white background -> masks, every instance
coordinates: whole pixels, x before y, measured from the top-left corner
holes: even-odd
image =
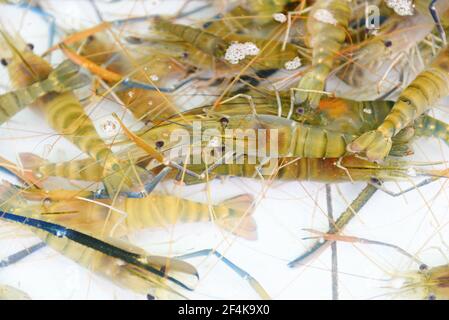
[[[285,264],[307,249],[311,242],[300,239],[310,235],[302,228],[311,228],[323,231],[327,230],[325,192],[323,183],[277,182],[268,187],[265,183],[248,179],[230,179],[224,182],[214,181],[209,184],[213,201],[217,202],[242,193],[250,193],[260,200],[254,214],[258,227],[258,240],[253,242],[240,239],[223,232],[218,227],[208,223],[177,226],[172,230],[149,230],[133,237],[134,241],[152,253],[179,254],[201,249],[216,247],[229,258],[256,278],[274,299],[331,299],[330,249],[306,266],[290,269]],[[449,198],[443,180],[409,193],[403,197],[393,198],[381,192],[377,193],[360,214],[345,230],[345,234],[393,243],[418,256],[431,266],[447,263],[445,255],[449,251],[442,240],[447,232]],[[8,284],[23,290],[35,299],[143,299],[144,297],[120,288],[82,268],[50,249],[46,248],[13,266],[0,270],[0,284]],[[416,270],[416,265],[391,249],[360,244],[338,243],[338,257],[340,297],[346,299],[384,298],[397,298],[396,291],[384,288],[391,283],[383,281],[398,273]],[[80,153],[75,147],[54,135],[40,116],[26,109],[0,128],[0,155],[16,162],[18,152],[32,152],[55,161],[67,160]],[[231,299],[258,298],[245,281],[241,279],[213,257],[189,260],[200,270],[201,280],[199,286],[190,296],[203,299],[220,298]],[[36,52],[41,53],[47,49],[47,26],[41,18],[30,12],[10,6],[2,6],[0,17],[2,25],[10,31],[19,31],[25,41],[34,43]],[[95,25],[99,21],[88,1],[44,1],[45,6],[58,20],[59,25],[78,29]],[[114,3],[98,2],[103,14],[108,19],[153,13],[172,13],[181,3],[175,1],[125,1]],[[38,241],[27,229],[2,223],[0,227],[0,257],[4,257]],[[447,146],[436,140],[420,140],[415,143],[415,160],[446,160]],[[334,214],[338,215],[364,185],[349,184],[332,185]],[[179,187],[166,183],[161,190],[198,200],[207,201],[205,186]],[[92,118],[98,125],[110,116],[111,111],[122,110],[112,104],[103,103],[93,108]],[[9,86],[6,70],[1,70],[3,90]],[[439,118],[446,118],[444,107],[439,106],[442,111],[434,111]],[[397,184],[388,184],[389,189],[398,190]],[[412,185],[404,182],[403,187]],[[192,6],[200,3],[192,1]]]

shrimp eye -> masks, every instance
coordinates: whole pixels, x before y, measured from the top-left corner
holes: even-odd
[[[225,117],[223,117],[220,119],[220,122],[224,128],[225,127],[228,125],[229,121],[229,119]]]
[[[380,180],[378,178],[372,177],[370,179],[371,184],[377,185],[381,185],[382,184]]]
[[[428,270],[428,266],[426,264],[422,264],[419,266],[419,270],[421,271],[425,271]]]
[[[147,294],[147,300],[155,300],[155,297],[153,295],[149,294]]]
[[[305,113],[305,111],[303,107],[299,107],[296,109],[296,113],[301,115]]]
[[[4,58],[3,57],[0,61],[3,66],[7,66],[8,64],[7,60]]]
[[[391,40],[388,40],[384,41],[385,48],[386,47],[388,48],[392,46],[392,41]]]
[[[436,296],[433,294],[428,294],[430,295],[426,298],[429,300],[436,300]]]
[[[88,41],[91,41],[95,40],[95,36],[93,35],[89,35],[87,38]]]
[[[29,50],[33,51],[34,49],[34,44],[30,43],[28,43],[27,46],[29,49]]]
[[[182,58],[187,59],[189,57],[189,53],[185,52],[182,53]]]
[[[162,141],[158,141],[154,144],[157,146],[155,147],[159,149],[162,148],[164,146],[164,142]]]

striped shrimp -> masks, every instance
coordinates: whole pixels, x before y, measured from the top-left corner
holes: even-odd
[[[197,283],[198,277],[196,269],[188,263],[166,257],[152,256],[143,250],[125,242],[110,238],[102,239],[93,237],[88,234],[71,229],[37,218],[31,207],[19,195],[12,195],[7,201],[2,200],[1,209],[1,219],[26,225],[32,227],[35,234],[39,237],[51,248],[86,268],[108,279],[119,286],[129,289],[139,294],[153,296],[156,289],[163,289],[173,298],[181,298],[184,296],[177,291],[180,289],[190,289]],[[10,195],[15,191],[3,189],[3,196]],[[183,278],[183,283],[176,278]]]
[[[41,189],[28,189],[21,192],[24,197],[30,200],[39,200],[43,203],[41,210],[47,214],[48,219],[54,222],[84,230],[94,234],[104,233],[108,234],[113,232],[114,237],[120,237],[139,230],[165,227],[181,223],[213,222],[223,229],[248,240],[257,240],[257,227],[252,215],[253,204],[254,198],[249,194],[244,194],[223,201],[211,206],[205,203],[197,202],[168,195],[153,193],[143,198],[135,199],[127,198],[114,202],[114,209],[126,213],[126,217],[116,214],[109,218],[109,209],[96,203],[80,200],[79,197],[88,197],[88,192],[61,190],[55,190],[45,191]],[[111,199],[99,200],[106,205],[111,205]],[[71,212],[66,214],[50,214],[53,212]],[[213,215],[213,221],[211,215],[211,211]],[[114,227],[118,224],[118,228]]]
[[[247,151],[246,155],[254,155],[250,146],[255,146],[256,140],[260,150],[260,144],[264,142],[267,149],[271,148],[271,143],[276,143],[277,147],[277,154],[274,156],[279,158],[288,157],[321,158],[338,158],[347,155],[346,146],[358,136],[344,132],[330,130],[322,127],[304,124],[292,120],[270,115],[249,115],[243,116],[227,117],[227,121],[221,120],[225,125],[225,129],[222,136],[226,139],[234,139],[238,147],[243,145]],[[396,140],[397,144],[394,147],[402,145],[407,142],[412,137],[409,135],[403,135]],[[233,131],[227,132],[226,129],[235,129]],[[209,136],[213,139],[214,135]],[[249,134],[245,136],[248,132],[250,130]]]
[[[346,0],[318,0],[313,6],[308,19],[307,26],[308,33],[310,37],[310,46],[313,52],[312,65],[312,69],[305,74],[301,79],[298,85],[299,90],[295,96],[297,101],[309,103],[312,107],[316,107],[325,88],[325,82],[333,67],[336,54],[340,49],[346,37],[346,32],[351,14],[351,8],[350,1]]]
[[[40,189],[20,189],[20,193],[25,199],[42,202],[30,208],[42,213],[46,220],[90,234],[111,234],[116,238],[126,236],[137,230],[161,227],[182,223],[203,222],[212,221],[222,228],[238,236],[248,240],[257,240],[257,230],[255,222],[251,216],[254,208],[253,204],[254,198],[249,194],[244,194],[231,198],[212,206],[207,204],[155,193],[143,199],[125,199],[114,204],[114,210],[111,216],[106,207],[111,200],[104,200],[94,202],[82,200],[83,192],[70,190],[55,190],[47,191]],[[270,299],[269,295],[256,279],[220,254],[218,254],[225,264],[235,271],[239,276],[246,280],[262,299]],[[180,259],[185,259],[207,253],[211,250],[202,250],[177,257]],[[126,213],[126,217],[114,214],[118,210]],[[108,242],[115,243],[114,239],[108,238]],[[188,268],[184,268],[185,273]]]
[[[445,48],[437,57],[427,69],[418,75],[415,79],[400,95],[391,112],[377,129],[365,133],[354,141],[348,147],[348,151],[356,153],[365,153],[367,158],[374,161],[380,161],[388,155],[392,145],[392,138],[402,130],[408,126],[426,111],[432,107],[442,98],[446,97],[449,93],[449,75],[448,71],[449,65],[449,48]]]
[[[246,96],[250,96],[256,113],[267,115],[277,115],[284,118],[288,118],[300,123],[324,128],[333,131],[338,131],[350,134],[359,135],[369,130],[377,127],[381,123],[391,110],[394,103],[389,101],[357,101],[339,98],[332,98],[324,97],[320,102],[317,108],[312,108],[306,103],[291,106],[290,92],[280,92],[276,93],[268,91],[251,90],[245,93]],[[228,116],[249,114],[254,111],[248,101],[245,97],[237,97],[231,93],[229,101],[225,101],[219,104],[219,109],[221,114]],[[198,115],[208,113],[211,106],[202,106],[183,113],[184,116],[196,114]]]
[[[304,124],[292,120],[271,115],[250,114],[245,116],[240,115],[208,118],[194,117],[199,125],[198,132],[188,127],[182,133],[189,136],[201,134],[203,139],[198,146],[215,149],[219,146],[220,151],[225,141],[235,141],[236,146],[242,153],[234,156],[250,155],[255,156],[259,152],[254,148],[257,143],[260,149],[262,143],[268,150],[276,144],[277,155],[266,155],[270,157],[307,157],[311,158],[340,157],[346,154],[346,145],[355,139],[355,135],[338,132]],[[167,125],[155,127],[159,130],[149,130],[141,135],[142,139],[161,146],[160,152],[169,151],[174,148],[188,147],[185,139],[172,141],[171,132],[175,129],[182,129],[175,122]],[[165,134],[158,134],[165,130]],[[188,145],[192,144],[189,138]]]
[[[58,132],[65,136],[79,148],[95,160],[102,162],[105,169],[105,177],[103,181],[110,194],[115,194],[122,184],[125,188],[130,186],[134,183],[126,175],[110,149],[98,135],[92,122],[85,112],[83,107],[72,92],[59,93],[50,93],[39,99],[34,103],[44,114],[48,124]],[[4,39],[11,50],[12,58],[8,65],[8,70],[13,87],[20,88],[27,86],[44,79],[52,72],[52,68],[46,61],[29,50],[19,51],[12,43],[10,38],[6,34],[2,33]]]
[[[317,127],[336,132],[343,132],[352,135],[360,135],[370,130],[377,128],[391,111],[395,103],[391,101],[359,101],[337,98],[323,98],[316,109],[311,109],[306,104],[302,104],[295,106],[295,111],[290,115],[291,119],[299,123]],[[280,108],[275,95],[268,92],[249,92],[255,105],[256,114],[271,115],[277,115],[286,118],[290,112],[289,99],[289,93],[278,93],[281,99]],[[407,129],[409,132],[403,131],[402,134],[407,135],[413,133],[415,138],[424,137],[432,137],[441,139],[447,144],[449,144],[449,125],[428,115],[422,115]],[[246,99],[242,98],[237,98],[229,102],[220,103],[220,113],[227,116],[246,114],[253,112]],[[190,110],[183,114],[188,115],[208,113],[208,106]]]

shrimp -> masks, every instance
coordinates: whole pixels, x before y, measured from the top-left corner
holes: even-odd
[[[159,151],[161,156],[154,158],[160,164],[173,164],[186,158],[200,156],[202,160],[208,162],[214,158],[222,157],[236,159],[242,156],[259,157],[263,156],[267,160],[284,157],[333,158],[342,156],[346,154],[346,145],[353,140],[356,136],[299,123],[293,120],[267,115],[250,114],[245,116],[215,117],[205,119],[197,118],[197,122],[193,121],[189,129],[179,129],[174,136],[168,134],[158,135],[157,133],[162,131],[164,127],[174,127],[173,123],[166,126],[157,126],[158,131],[149,130],[142,135],[136,143],[144,150],[154,148],[144,141],[148,140],[152,142],[158,138],[156,146],[160,146]],[[196,138],[201,137],[200,141],[191,141],[191,137]],[[209,159],[207,152],[213,153],[213,157]],[[153,157],[154,150],[149,150],[149,155]],[[168,152],[168,157],[162,155]]]
[[[323,97],[317,108],[312,108],[306,103],[292,106],[289,92],[280,92],[276,93],[268,91],[261,92],[253,90],[244,94],[250,96],[257,114],[276,115],[280,117],[292,119],[297,122],[315,126],[334,131],[344,132],[350,134],[359,135],[369,130],[377,127],[391,110],[394,103],[389,101],[357,101],[339,98],[331,98]],[[219,104],[221,114],[228,116],[248,114],[254,111],[246,98],[234,96],[230,93],[232,100],[223,102]],[[207,105],[201,107],[195,108],[183,113],[183,116],[207,113],[211,107]]]
[[[313,52],[312,69],[305,74],[301,79],[298,85],[300,91],[295,94],[296,100],[300,102],[306,101],[313,107],[317,106],[321,97],[321,93],[325,88],[325,83],[326,79],[330,73],[334,64],[335,56],[340,49],[346,37],[346,31],[351,13],[351,8],[350,1],[346,0],[318,0],[313,6],[307,22],[307,28],[310,39],[310,45]]]
[[[39,237],[50,247],[85,267],[117,284],[122,287],[132,290],[137,293],[147,295],[152,293],[157,289],[161,289],[170,294],[172,298],[179,298],[184,296],[177,290],[182,289],[191,290],[192,286],[198,281],[198,275],[196,269],[186,262],[164,257],[152,256],[141,249],[125,242],[114,239],[99,239],[78,231],[40,219],[33,218],[35,214],[18,194],[13,195],[6,200],[2,200],[0,219],[30,226]],[[177,277],[183,277],[191,283],[187,285],[177,279]],[[3,190],[3,197],[14,192],[10,190]],[[21,212],[19,214],[14,214],[7,211]]]
[[[180,223],[191,223],[212,221],[211,212],[213,213],[213,222],[225,230],[248,240],[257,240],[257,229],[255,221],[251,218],[254,198],[249,194],[243,194],[223,201],[215,205],[192,201],[168,195],[153,193],[143,198],[134,199],[127,198],[114,202],[114,210],[127,213],[125,219],[120,215],[113,215],[112,219],[107,219],[109,213],[107,207],[83,200],[79,198],[89,195],[79,191],[57,190],[46,191],[39,189],[28,189],[21,192],[24,198],[31,200],[40,200],[42,204],[42,209],[49,221],[83,229],[92,233],[98,233],[103,232],[108,233],[114,231],[114,237],[120,237],[138,230],[145,229],[163,227]],[[110,205],[111,199],[106,199],[99,202]],[[65,214],[51,214],[54,212],[70,212]],[[106,222],[109,224],[104,228]],[[118,224],[118,228],[114,227]]]
[[[449,93],[449,46],[441,52],[435,60],[426,70],[419,74],[416,78],[400,95],[392,110],[382,123],[376,130],[368,131],[351,143],[348,147],[348,152],[359,153],[365,153],[367,158],[373,161],[382,161],[388,154],[392,145],[392,138],[415,120],[422,114],[433,106],[440,99],[446,97]]]
[[[381,125],[385,118],[391,111],[394,105],[393,101],[359,101],[337,98],[323,98],[316,109],[312,109],[305,104],[296,105],[293,113],[290,109],[288,93],[279,92],[280,104],[276,100],[276,95],[269,92],[249,92],[255,105],[255,110],[257,114],[271,115],[277,115],[285,118],[289,116],[293,120],[302,124],[317,127],[335,132],[343,132],[350,135],[360,135]],[[415,120],[413,124],[400,134],[405,135],[413,134],[415,138],[424,137],[433,137],[441,139],[447,144],[449,144],[449,128],[447,124],[428,115],[424,115]],[[252,113],[253,111],[250,106],[244,98],[238,98],[220,104],[220,111],[222,115],[230,116]],[[209,106],[205,106],[190,110],[184,113],[184,116],[196,114],[208,113]],[[288,108],[284,107],[286,104]]]
[[[354,140],[357,136],[348,133],[330,130],[325,128],[301,123],[288,119],[270,115],[264,115],[252,114],[244,116],[233,116],[220,119],[219,124],[223,127],[222,132],[222,136],[226,139],[235,139],[238,148],[243,143],[248,155],[255,150],[250,150],[253,144],[255,147],[256,140],[261,149],[261,142],[267,149],[275,142],[278,150],[276,157],[334,158],[338,158],[347,154],[346,147],[350,142]],[[202,122],[208,130],[212,128],[219,130],[219,126],[214,126],[214,119]],[[405,139],[406,141],[397,141],[401,144],[408,141]],[[213,139],[214,135],[212,134],[209,139]]]
[[[48,124],[58,132],[65,135],[69,140],[95,160],[102,162],[105,168],[105,177],[103,181],[110,194],[116,194],[121,185],[128,188],[133,184],[131,177],[127,177],[124,170],[118,162],[110,149],[98,135],[92,122],[84,111],[82,106],[76,97],[72,92],[59,93],[50,93],[37,100],[35,104],[45,115]],[[9,36],[2,32],[2,35],[12,52],[12,59],[8,66],[8,70],[12,83],[15,88],[21,88],[42,80],[48,77],[52,70],[51,66],[43,59],[32,52],[28,50],[20,51],[13,45]]]

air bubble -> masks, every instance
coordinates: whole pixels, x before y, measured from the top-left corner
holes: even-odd
[[[281,13],[277,13],[273,14],[273,19],[278,22],[283,23],[285,23],[287,20],[287,18],[285,14]]]
[[[235,42],[230,45],[226,51],[225,56],[225,60],[226,60],[232,64],[237,64],[242,60],[246,58],[246,56],[253,56],[257,55],[260,51],[259,49],[254,43],[250,42],[242,43]]]

